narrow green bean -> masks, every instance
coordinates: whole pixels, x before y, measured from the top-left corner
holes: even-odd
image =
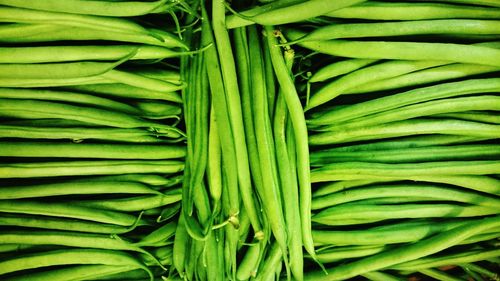
[[[46,11],[79,14],[97,15],[106,16],[121,17],[138,16],[153,13],[164,12],[163,8],[166,4],[168,0],[159,0],[150,2],[128,1],[94,1],[72,0],[48,0],[41,2],[32,2],[28,3],[21,0],[1,0],[0,4],[15,7]]]
[[[497,34],[500,29],[500,21],[488,20],[449,19],[431,20],[407,21],[389,22],[342,24],[329,25],[318,28],[301,38],[289,43],[295,43],[309,41],[338,39],[343,38],[378,37],[409,35],[430,34]]]
[[[369,205],[350,203],[332,207],[325,209],[312,217],[312,221],[327,225],[345,225],[371,222],[375,222],[392,219],[411,218],[427,218],[450,217],[472,217],[492,215],[500,213],[495,208],[469,205],[464,206],[452,204],[415,204],[393,205]]]
[[[409,245],[403,247],[399,247],[362,259],[356,261],[343,264],[327,270],[327,274],[321,271],[315,271],[305,275],[306,280],[313,280],[317,281],[328,280],[341,280],[350,278],[368,272],[377,270],[408,261],[414,260],[423,257],[442,251],[456,244],[465,239],[483,231],[500,225],[500,217],[496,217],[488,218],[472,223],[461,226]]]
[[[39,89],[27,89],[5,88],[0,88],[0,98],[27,99],[31,99],[51,101],[58,101],[74,103],[85,105],[89,105],[100,108],[123,112],[136,115],[140,112],[135,108],[125,103],[101,97],[76,92],[58,91]]]
[[[178,192],[179,193],[164,195],[151,195],[131,196],[126,198],[114,199],[106,199],[101,200],[97,199],[83,200],[74,201],[68,200],[66,202],[73,204],[76,206],[80,206],[97,209],[116,211],[131,212],[135,212],[140,211],[147,210],[168,205],[173,203],[180,202],[182,195]]]
[[[117,224],[107,224],[84,220],[57,217],[39,216],[33,216],[17,214],[11,214],[3,213],[0,217],[0,225],[12,227],[12,226],[36,228],[37,229],[48,229],[70,231],[75,231],[89,233],[116,234],[120,234],[129,232],[135,228],[135,224],[130,227],[115,225]],[[141,224],[143,223],[138,221],[137,223]]]
[[[366,84],[384,79],[395,77],[408,73],[419,70],[441,65],[445,62],[439,61],[430,61],[426,60],[418,61],[392,60],[390,61],[384,62],[367,67],[348,74],[326,85],[313,94],[308,103],[306,110],[316,107],[325,103],[346,92],[350,89],[356,87],[361,84]]]
[[[110,144],[72,143],[59,143],[21,142],[0,142],[0,155],[6,157],[31,157],[88,158],[115,159],[170,159],[181,158],[185,156],[185,148],[181,146],[155,145],[144,145]]]
[[[331,249],[322,250],[318,250],[317,256],[319,261],[323,263],[330,263],[346,259],[364,257],[376,254],[386,250],[386,246],[380,246],[375,244],[375,246],[336,246]]]
[[[478,137],[495,138],[499,138],[499,126],[494,124],[488,124],[476,122],[459,120],[447,119],[436,120],[428,119],[411,119],[409,120],[399,121],[371,126],[346,129],[333,130],[311,135],[309,139],[309,144],[313,146],[318,145],[336,144],[357,141],[376,140],[380,139],[414,135],[431,134],[461,135]]]
[[[249,25],[256,23],[262,25],[278,25],[296,22],[323,15],[336,10],[356,4],[364,2],[366,0],[344,0],[331,2],[327,2],[319,0],[312,0],[299,3],[294,3],[290,6],[281,7],[264,11],[260,13],[248,17],[243,14],[246,18],[243,20],[229,17],[228,19],[227,26],[229,29]],[[232,17],[240,17],[236,15]]]
[[[333,153],[327,150],[323,151],[316,151],[311,154],[311,165],[316,167],[333,162],[367,162],[392,163],[442,161],[474,159],[479,160],[494,159],[500,157],[500,146],[494,145],[459,145],[455,146],[440,146],[386,150],[363,151],[349,152],[344,152],[338,151]]]
[[[185,54],[189,54],[189,52],[180,52],[167,48],[158,46],[138,45],[114,45],[110,46],[98,45],[59,46],[14,47],[0,47],[0,62],[3,64],[20,64],[43,63],[50,63],[80,61],[95,61],[118,60],[130,55],[129,60],[154,60],[175,57]],[[85,63],[79,62],[80,65],[85,66]],[[3,76],[9,73],[2,73]],[[64,65],[72,65],[67,63]],[[88,64],[91,62],[85,62]]]
[[[397,268],[399,270],[417,270],[429,268],[469,262],[473,262],[485,260],[492,257],[496,257],[500,254],[500,250],[497,248],[495,249],[485,249],[464,251],[458,253],[445,255],[425,257],[411,261],[406,262],[393,266],[393,268]]]
[[[120,32],[142,34],[148,35],[150,32],[141,25],[129,20],[118,18],[84,15],[83,15],[34,10],[2,6],[0,9],[0,22],[30,23],[57,24],[67,26],[73,26],[89,28],[113,32]]]
[[[334,40],[328,41],[311,41],[298,43],[300,46],[322,53],[330,55],[356,58],[373,59],[389,59],[412,60],[444,60],[454,62],[469,63],[496,66],[500,66],[500,50],[488,47],[451,43],[433,43],[411,42],[361,41]],[[287,29],[285,33],[292,41],[304,36],[304,32],[291,29]],[[364,51],[368,49],[372,50],[369,53]]]
[[[481,74],[495,72],[500,70],[498,67],[472,64],[452,64],[418,71],[398,76],[399,77],[390,78],[372,82],[357,86],[346,91],[344,94],[355,94],[395,89],[441,81],[445,80],[461,78]]]
[[[47,127],[35,126],[38,124],[33,124],[29,126],[20,126],[0,125],[0,138],[42,139],[69,139],[78,142],[91,139],[123,142],[142,143],[158,143],[165,142],[165,137],[177,138],[181,138],[181,135],[172,131],[170,132],[160,132],[149,129],[137,128],[128,129],[120,128],[85,127]]]
[[[111,70],[99,76],[114,81],[115,83],[117,82],[136,87],[142,88],[153,91],[162,92],[170,92],[180,90],[187,86],[183,83],[174,83],[164,80],[157,79],[135,74],[134,73],[116,70]]]
[[[155,91],[129,85],[125,84],[111,83],[106,84],[98,84],[78,85],[74,85],[66,88],[71,90],[84,92],[93,93],[100,95],[107,96],[123,98],[141,99],[164,100],[178,103],[182,103],[182,100],[177,92],[173,91]]]
[[[108,160],[104,161],[76,161],[54,162],[18,163],[5,164],[0,167],[0,178],[22,178],[39,177],[62,176],[91,175],[108,175],[130,173],[159,173],[168,174],[180,172],[184,169],[184,163],[179,161],[159,160],[142,161],[138,160]]]
[[[64,268],[54,269],[18,275],[4,279],[6,281],[44,281],[48,279],[55,281],[69,281],[77,279],[82,279],[97,278],[122,272],[127,272],[138,267],[131,265],[95,265],[89,264],[87,265],[79,265],[65,266]]]
[[[500,124],[500,117],[495,115],[490,114],[489,112],[474,111],[470,111],[468,112],[450,113],[438,114],[434,115],[434,117],[443,118],[451,118],[478,122],[496,124]]]
[[[6,24],[0,27],[0,41],[4,42],[15,43],[53,42],[56,41],[75,41],[88,40],[86,41],[101,40],[114,41],[132,43],[138,43],[169,48],[182,48],[187,49],[187,46],[176,36],[162,30],[148,29],[150,34],[134,33],[133,32],[105,30],[86,27],[70,26],[58,24],[30,23],[15,23],[11,24]]]
[[[422,269],[417,271],[419,272],[434,279],[441,281],[460,281],[464,279],[458,278],[457,278],[451,275],[446,273],[446,272],[430,268],[426,269]]]
[[[395,178],[408,177],[411,179],[421,177],[458,176],[483,175],[494,174],[498,172],[500,165],[495,160],[489,161],[450,161],[419,163],[389,164],[375,163],[355,162],[333,163],[312,171],[311,176],[312,182],[343,180],[344,175],[355,174],[369,179],[372,175],[376,177],[381,175],[385,178]]]
[[[328,13],[326,16],[338,18],[352,18],[372,20],[414,20],[437,19],[455,19],[459,18],[496,19],[500,16],[500,9],[480,7],[434,3],[411,3],[411,5],[404,3],[376,2],[369,1],[364,3],[341,9]]]
[[[16,78],[29,79],[57,79],[74,78],[94,76],[100,75],[105,73],[116,67],[120,62],[107,63],[103,62],[69,62],[65,63],[57,63],[35,64],[24,64],[6,63],[0,64],[0,70],[2,74],[2,78],[7,78],[12,79]]]
[[[312,202],[312,209],[316,210],[358,200],[383,197],[405,197],[403,196],[428,197],[443,201],[452,201],[496,208],[500,208],[500,200],[494,197],[490,197],[479,194],[461,190],[431,185],[422,185],[413,184],[409,185],[372,185],[368,187],[351,189],[336,193],[331,194],[316,198]]]
[[[107,250],[85,249],[66,249],[64,250],[58,250],[17,256],[0,262],[0,275],[27,269],[59,265],[82,264],[97,264],[121,266],[131,266],[142,269],[148,273],[151,281],[154,279],[152,272],[143,264],[132,256],[123,252]]]
[[[83,181],[79,182],[65,182],[29,185],[15,186],[4,186],[0,188],[0,199],[14,199],[31,198],[52,196],[69,195],[98,194],[161,194],[161,193],[142,184],[131,182],[114,182],[110,181],[106,182],[88,182]]]
[[[318,70],[310,77],[308,81],[312,83],[317,82],[321,82],[342,75],[347,74],[371,64],[377,62],[377,60],[367,59],[348,59],[330,64]]]
[[[70,218],[75,218],[97,222],[114,224],[124,226],[132,226],[137,219],[132,215],[118,212],[102,210],[98,212],[91,208],[77,206],[64,203],[49,203],[27,200],[0,200],[0,207],[2,212],[21,214],[43,215]]]
[[[140,241],[133,244],[138,247],[153,246],[158,247],[164,245],[167,241],[169,239],[174,236],[177,226],[177,222],[173,221],[162,226],[157,228],[157,229],[143,237]]]
[[[373,272],[369,272],[362,274],[362,276],[368,278],[369,280],[376,281],[400,281],[404,280],[391,275],[384,272],[376,271],[371,271]]]
[[[500,3],[497,2],[499,1],[493,0],[477,0],[472,4],[482,6],[500,7]],[[465,4],[471,4],[469,1],[465,0],[446,0],[438,2],[447,2]]]

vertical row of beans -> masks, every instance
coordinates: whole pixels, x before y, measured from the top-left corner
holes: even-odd
[[[168,275],[167,269],[173,262],[173,239],[176,229],[182,191],[186,135],[178,126],[182,117],[182,101],[180,90],[186,87],[180,77],[178,57],[190,52],[176,34],[176,16],[192,13],[184,3],[168,1],[137,2],[113,1],[52,0],[48,1],[0,1],[0,280],[153,280]]]
[[[304,58],[297,65],[297,88],[303,89],[311,154],[312,207],[313,237],[318,260],[327,270],[317,269],[305,273],[305,280],[344,280],[357,277],[372,280],[405,280],[409,278],[440,280],[484,280],[497,278],[500,229],[500,146],[499,99],[500,85],[500,4],[496,1],[423,1],[419,2],[365,1],[357,5],[331,12],[324,17],[281,27],[288,41],[282,45],[299,50]]]

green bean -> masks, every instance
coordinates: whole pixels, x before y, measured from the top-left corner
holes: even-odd
[[[145,236],[139,241],[136,243],[134,243],[134,245],[139,247],[150,246],[156,246],[154,247],[163,246],[167,241],[167,240],[174,236],[177,227],[177,223],[175,222],[171,222],[162,226],[157,228],[157,229]]]
[[[115,70],[111,70],[101,75],[103,78],[108,79],[125,84],[136,87],[142,88],[153,91],[164,92],[168,92],[180,90],[184,88],[186,84],[180,83],[174,83],[164,80],[157,79],[128,72]]]
[[[157,189],[166,187],[170,187],[178,185],[182,179],[182,175],[177,175],[167,176],[155,174],[123,174],[119,175],[94,176],[86,177],[81,177],[73,179],[66,179],[65,181],[70,183],[87,182],[124,182],[141,183],[147,185],[152,188]]]
[[[476,142],[488,140],[488,138],[481,138],[466,136],[442,135],[423,135],[421,136],[414,136],[399,138],[396,140],[384,140],[361,144],[356,144],[341,146],[324,150],[330,152],[347,152],[370,151],[375,151],[384,150],[386,151],[394,149],[405,149],[425,147],[466,144]]]
[[[249,36],[249,57],[254,58],[261,58],[250,60],[250,69],[252,69],[250,80],[251,81],[253,96],[253,109],[255,132],[254,130],[257,143],[257,151],[259,156],[262,178],[262,182],[265,187],[262,202],[265,213],[270,223],[272,232],[286,260],[288,239],[283,212],[278,174],[276,163],[276,152],[274,146],[275,145],[269,116],[263,69],[263,63],[259,37],[256,26],[252,26],[248,28]]]
[[[90,249],[66,249],[64,250],[58,250],[39,253],[29,254],[14,257],[0,262],[0,275],[27,269],[59,265],[82,264],[97,264],[121,266],[131,266],[142,269],[147,272],[150,277],[150,281],[154,279],[152,272],[143,264],[132,256],[118,251]]]
[[[306,110],[316,107],[329,101],[355,87],[361,84],[366,84],[384,79],[395,77],[408,73],[419,70],[442,65],[443,61],[429,61],[425,60],[419,61],[408,61],[392,60],[363,68],[359,70],[348,74],[328,84],[313,94],[307,106]]]
[[[184,220],[184,216],[180,215],[178,220],[177,225],[176,231],[174,236],[173,255],[173,265],[181,277],[185,276],[185,262],[191,242],[189,234],[187,232]]]
[[[294,3],[290,6],[278,7],[264,11],[255,15],[247,16],[243,12],[242,15],[244,16],[243,20],[229,17],[228,19],[227,26],[228,29],[250,25],[256,23],[262,25],[278,25],[296,22],[323,15],[336,10],[356,4],[364,2],[366,0],[344,0],[331,2],[327,2],[319,0],[314,0],[312,1],[307,1],[299,3]],[[239,18],[239,15],[234,16]]]
[[[409,185],[401,185],[397,184],[388,186],[384,185],[373,185],[369,187],[351,189],[343,191],[339,193],[334,193],[316,198],[312,202],[312,209],[316,210],[349,202],[366,199],[384,197],[405,197],[403,196],[427,197],[442,201],[452,201],[466,203],[495,208],[500,208],[500,201],[494,197],[488,197],[475,193],[443,187],[430,185],[419,185],[415,184]]]
[[[451,113],[437,114],[432,117],[445,118],[451,118],[464,120],[481,122],[483,123],[500,124],[500,117],[495,115],[492,115],[488,112],[474,111],[471,111],[467,112]]]
[[[165,31],[153,29],[147,29],[150,34],[146,34],[123,31],[116,31],[104,30],[87,27],[69,26],[57,24],[29,23],[14,23],[12,24],[6,24],[0,27],[0,41],[11,43],[23,43],[46,42],[61,41],[102,40],[135,43],[173,48],[179,47],[187,49],[187,46],[177,37]]]
[[[417,272],[419,272],[424,275],[427,276],[428,276],[434,279],[442,281],[459,281],[463,280],[463,279],[455,277],[442,271],[429,268],[430,269],[422,269]]]
[[[362,223],[375,222],[392,219],[409,218],[425,218],[448,217],[473,217],[497,214],[499,210],[489,207],[468,205],[464,206],[452,204],[415,204],[393,205],[374,205],[351,203],[332,207],[325,209],[312,217],[312,221],[326,225],[346,225]]]
[[[160,132],[149,129],[137,128],[133,129],[113,128],[91,127],[51,127],[29,126],[18,126],[0,125],[0,138],[42,139],[69,139],[78,142],[88,139],[106,140],[123,142],[144,143],[156,143],[165,141],[164,137],[181,138],[180,134],[173,132]]]
[[[309,144],[313,146],[351,142],[357,141],[374,140],[386,138],[426,134],[435,134],[462,135],[478,137],[499,138],[499,126],[497,125],[468,121],[448,119],[435,120],[429,119],[411,119],[383,124],[346,129],[333,130],[311,135],[309,139]]]
[[[500,7],[500,3],[497,2],[499,1],[493,0],[477,0],[472,4],[477,5],[487,6],[496,7]],[[442,1],[439,2],[443,2],[460,3],[467,4],[471,4],[469,1],[465,0],[446,0]]]
[[[492,279],[493,279],[497,278],[497,274],[485,268],[473,263],[468,263],[460,265],[461,267],[488,277]]]
[[[323,67],[317,71],[307,80],[311,83],[317,82],[321,82],[342,75],[347,74],[371,64],[377,62],[377,60],[367,59],[348,59],[337,62],[335,62],[324,67]]]
[[[156,122],[151,121],[135,116],[131,116],[125,113],[85,106],[70,105],[65,103],[60,103],[36,100],[12,99],[0,99],[0,109],[1,110],[0,116],[11,116],[30,119],[35,118],[57,118],[73,120],[94,124],[122,128],[128,128],[151,127],[159,131],[169,130],[176,131],[178,129]]]
[[[322,196],[330,194],[330,193],[339,192],[350,188],[362,186],[370,184],[377,182],[378,181],[372,180],[344,180],[342,181],[337,181],[325,184],[325,185],[318,186],[313,192],[313,198]],[[386,182],[397,181],[393,179],[394,180],[389,180],[383,182]]]
[[[500,50],[488,47],[469,45],[450,43],[438,43],[371,41],[330,40],[328,41],[311,41],[298,43],[300,46],[322,53],[330,55],[356,58],[373,59],[389,59],[412,60],[442,60],[456,62],[500,66]],[[304,32],[291,29],[287,29],[285,33],[292,41],[304,36]],[[370,49],[370,52],[365,52],[366,49]]]
[[[0,210],[3,212],[21,214],[43,215],[67,218],[76,218],[96,222],[114,224],[124,226],[132,226],[137,219],[132,215],[113,211],[101,210],[96,213],[96,209],[63,203],[50,203],[28,200],[0,200]]]
[[[213,110],[213,104],[210,113],[210,118],[208,148],[208,155],[207,172],[210,176],[207,181],[208,181],[209,192],[213,203],[213,208],[215,213],[219,213],[221,206],[220,204],[222,188],[221,155],[221,147],[219,136],[218,128],[216,123],[215,114]]]
[[[404,280],[399,278],[398,278],[386,273],[377,271],[371,271],[373,272],[369,272],[362,274],[362,276],[368,278],[369,280],[376,281],[399,281]]]
[[[102,144],[80,143],[54,143],[26,142],[0,142],[0,155],[8,157],[53,157],[84,158],[119,159],[168,159],[181,158],[185,156],[185,148],[181,146],[151,145]]]
[[[114,224],[108,224],[76,219],[71,219],[58,217],[36,216],[32,216],[17,214],[11,215],[4,212],[0,217],[0,225],[13,227],[11,226],[27,227],[39,229],[48,229],[83,232],[90,233],[115,234],[120,234],[129,232],[135,228],[136,224],[129,227],[121,226]],[[138,225],[144,222],[137,221]]]
[[[326,16],[338,18],[353,18],[373,20],[414,20],[459,18],[498,19],[500,13],[500,9],[491,8],[456,5],[432,3],[411,3],[411,5],[404,3],[369,2],[364,3],[341,9],[328,13]]]
[[[408,35],[431,34],[497,34],[500,29],[500,21],[486,20],[450,19],[444,19],[442,20],[430,20],[408,21],[388,22],[341,24],[328,25],[323,27],[318,28],[304,36],[290,43],[291,44],[300,42],[322,40],[328,40],[344,38],[381,37]]]
[[[398,223],[387,226],[379,227],[374,227],[364,230],[351,230],[347,231],[335,230],[313,230],[313,236],[317,244],[331,245],[372,245],[382,252],[380,245],[407,243],[415,242],[444,231],[447,231],[454,228],[478,220],[465,220],[462,218],[459,220],[455,220],[434,222],[425,220],[420,222],[416,221],[411,221],[407,223]]]
[[[54,231],[40,230],[33,232],[10,230],[0,232],[2,243],[26,244],[33,245],[59,245],[71,247],[86,248],[129,251],[140,252],[149,255],[149,253],[135,245],[119,238],[101,234],[96,234],[62,231]]]
[[[500,69],[497,67],[483,65],[467,64],[451,64],[419,71],[402,75],[397,77],[385,79],[378,81],[374,81],[370,83],[366,83],[347,90],[344,94],[355,94],[394,89],[418,85],[452,79],[461,78],[469,76],[493,72],[499,71]]]
[[[100,84],[78,85],[74,85],[67,88],[71,90],[84,92],[93,93],[100,95],[107,96],[123,98],[141,99],[164,100],[178,103],[182,103],[182,100],[177,92],[173,91],[154,91],[146,89],[125,84],[110,83],[108,84]]]
[[[267,36],[268,43],[274,70],[283,93],[290,116],[296,143],[297,159],[297,166],[300,200],[299,204],[302,229],[302,240],[307,252],[315,259],[314,247],[311,232],[310,208],[311,200],[311,189],[309,159],[309,151],[307,141],[308,134],[302,107],[295,86],[278,47],[276,45],[277,41],[273,36],[273,28],[269,26],[265,28]]]
[[[126,272],[138,268],[134,265],[96,265],[89,264],[85,265],[79,265],[67,266],[57,269],[51,269],[43,271],[27,273],[6,278],[5,281],[43,281],[49,279],[55,281],[69,281],[77,279],[85,280],[91,278],[98,278],[102,276],[105,276],[122,272]]]
[[[108,160],[104,161],[75,161],[53,162],[19,163],[6,164],[0,167],[0,178],[24,178],[39,177],[62,176],[91,175],[112,175],[128,173],[163,173],[168,174],[180,172],[184,169],[184,163],[179,161],[159,160],[142,161],[138,160]]]
[[[132,21],[124,19],[107,17],[61,13],[18,8],[6,7],[4,6],[0,8],[0,22],[32,23],[55,24],[59,24],[65,26],[73,26],[89,28],[113,32],[120,32],[140,34],[148,35],[150,32],[142,26]]]
[[[362,151],[344,152],[339,151],[332,153],[332,151],[324,150],[316,151],[311,154],[311,166],[319,166],[333,162],[371,162],[386,163],[419,162],[460,160],[471,159],[481,160],[498,158],[500,155],[499,146],[495,145],[458,145],[456,146],[436,146],[387,150]]]
[[[312,272],[306,275],[306,280],[314,280],[318,281],[325,280],[338,280],[347,279],[368,272],[388,267],[397,264],[427,256],[444,250],[456,244],[465,239],[490,228],[497,227],[500,223],[499,217],[491,217],[458,227],[412,244],[403,247],[399,247],[362,259],[352,262],[343,264],[328,270],[327,276],[321,271]]]
[[[377,245],[373,246],[336,246],[330,250],[331,249],[323,250],[318,250],[317,256],[319,261],[323,263],[330,263],[346,259],[364,257],[376,254],[386,250],[386,246],[381,246]]]
[[[68,182],[52,183],[31,185],[13,186],[3,186],[0,190],[0,199],[14,199],[29,198],[53,196],[65,195],[102,194],[111,194],[115,193],[122,194],[161,194],[161,193],[142,184],[131,182],[87,182],[83,181],[81,182]]]
[[[76,103],[84,105],[89,105],[100,108],[123,112],[136,115],[140,112],[135,108],[125,103],[92,95],[85,94],[74,92],[37,89],[26,89],[4,88],[0,88],[0,98],[26,99],[30,99],[52,101],[58,101]]]
[[[80,14],[98,15],[105,16],[121,17],[138,16],[153,13],[163,12],[163,8],[167,2],[166,0],[159,0],[152,2],[124,1],[117,2],[109,1],[94,1],[72,0],[48,0],[41,2],[25,3],[27,2],[16,0],[1,0],[0,4],[15,7],[46,11]]]
[[[178,104],[174,104],[166,102],[160,101],[155,101],[148,100],[144,101],[137,101],[133,103],[138,109],[142,111],[143,117],[150,119],[160,119],[175,118],[182,114],[182,110]]]
[[[66,201],[76,206],[80,206],[97,209],[128,212],[133,212],[147,210],[167,205],[181,201],[181,196],[180,191],[172,194],[130,196],[130,197],[115,199],[94,199],[82,200]]]
[[[58,63],[36,64],[12,64],[8,63],[4,64],[0,64],[0,69],[3,78],[7,78],[14,79],[12,78],[35,79],[46,79],[50,78],[55,79],[74,78],[96,76],[111,70],[118,65],[118,63],[88,62],[71,62],[67,63]]]
[[[419,177],[459,176],[482,175],[494,174],[498,172],[500,165],[493,160],[491,161],[450,161],[419,163],[389,164],[375,163],[355,162],[333,163],[312,171],[311,176],[312,182],[330,181],[337,180],[343,180],[344,175],[348,175],[353,174],[361,176],[368,180],[372,175],[376,177],[380,175],[385,178],[395,178],[408,177],[411,179]]]
[[[237,280],[247,280],[251,278],[256,276],[258,267],[258,263],[260,259],[260,254],[262,245],[259,243],[248,247],[248,248],[243,258],[238,266],[237,273]]]
[[[498,249],[488,249],[472,250],[460,252],[455,254],[451,254],[439,256],[422,257],[422,258],[398,264],[392,267],[401,270],[417,270],[448,265],[453,264],[457,264],[469,262],[474,262],[478,261],[485,260],[492,257],[496,257],[500,254],[500,250]]]
[[[272,280],[273,275],[275,272],[275,270],[279,265],[282,261],[283,257],[283,255],[280,249],[280,247],[277,243],[273,243],[268,253],[267,259],[264,261],[263,266],[261,270],[257,275],[255,279],[256,281]]]
[[[61,46],[47,46],[25,47],[0,47],[0,62],[3,64],[20,64],[43,63],[50,63],[80,61],[120,60],[128,55],[130,60],[164,59],[184,55],[191,54],[188,52],[180,52],[167,48],[158,46],[138,45],[115,45],[111,46],[95,45]],[[82,67],[92,62],[78,62]],[[9,73],[2,73],[3,76]],[[72,65],[67,63],[64,65]]]

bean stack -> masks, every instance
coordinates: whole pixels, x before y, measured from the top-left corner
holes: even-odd
[[[180,4],[167,1],[150,2],[57,0],[53,1],[1,1],[0,12],[0,156],[0,280],[94,280],[109,278],[120,280],[139,278],[151,280],[164,274],[172,262],[172,242],[177,224],[175,219],[180,207],[182,174],[185,154],[185,134],[178,126],[182,117],[182,101],[180,90],[186,86],[180,79],[178,57],[190,52],[177,34],[174,18],[188,12]]]

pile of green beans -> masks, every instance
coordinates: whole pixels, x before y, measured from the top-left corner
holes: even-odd
[[[183,116],[183,101],[180,92],[186,85],[181,80],[178,57],[193,54],[177,34],[175,22],[180,15],[193,13],[183,1],[96,1],[0,1],[0,186],[0,279],[5,280],[157,280],[172,273],[169,268],[173,263],[173,241],[181,205],[186,133],[181,123]]]
[[[497,0],[229,0],[0,0],[0,279],[9,281],[44,280],[66,281],[255,280],[415,280],[497,280],[500,267],[500,38],[500,5]]]
[[[330,12],[326,16],[281,27],[288,41],[281,44],[284,48],[292,48],[304,58],[294,66],[297,72],[296,85],[303,97],[311,153],[312,211],[312,235],[317,256],[306,255],[305,265],[319,261],[324,267],[305,271],[303,280],[348,280],[355,278],[374,280],[401,280],[409,278],[432,278],[436,280],[487,280],[498,267],[498,219],[500,215],[500,199],[498,175],[500,171],[500,136],[498,99],[500,66],[498,38],[499,11],[496,3],[477,1],[430,1],[416,3],[412,1],[366,1],[361,3]],[[473,267],[460,266],[469,262]]]

